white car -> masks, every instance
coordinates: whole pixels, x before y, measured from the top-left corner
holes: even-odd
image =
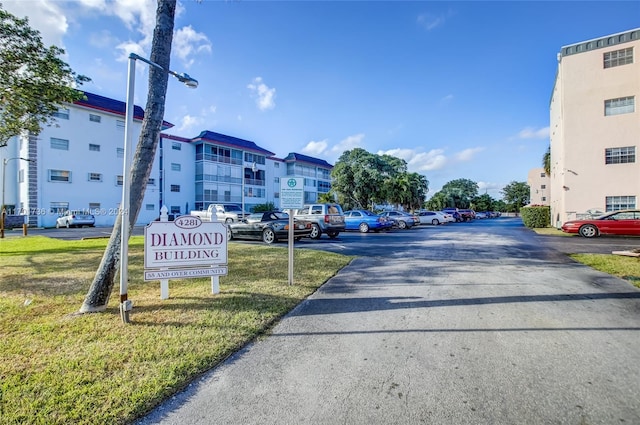
[[[84,227],[82,226],[94,227],[95,223],[95,217],[91,214],[82,211],[76,210],[68,210],[61,216],[57,218],[56,223],[56,228],[67,227],[65,228],[76,227]]]
[[[420,220],[420,224],[426,224],[437,225],[455,221],[452,215],[443,213],[439,211],[422,211],[418,213],[418,215]]]

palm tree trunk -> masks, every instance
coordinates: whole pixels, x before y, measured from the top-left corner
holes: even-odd
[[[136,221],[139,213],[155,156],[163,120],[168,78],[166,70],[170,69],[170,58],[176,6],[176,0],[159,0],[156,15],[156,25],[154,30],[150,60],[164,69],[149,66],[149,88],[141,132],[132,163],[130,179],[131,184],[130,197],[129,225],[130,229]],[[115,281],[116,272],[120,263],[121,214],[117,219],[101,262],[90,288],[80,309],[82,313],[102,311],[106,309]]]

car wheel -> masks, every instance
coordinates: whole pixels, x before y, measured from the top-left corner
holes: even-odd
[[[596,226],[589,224],[580,227],[579,232],[580,235],[587,238],[591,238],[597,236],[598,236],[598,230]]]
[[[317,224],[312,224],[312,229],[310,234],[309,237],[313,239],[319,239],[321,236],[321,230]]]
[[[359,226],[359,231],[362,233],[368,233],[369,231],[369,227],[367,223],[361,223]]]
[[[339,232],[331,232],[329,233],[328,234],[328,235],[330,239],[336,239],[339,234]]]
[[[231,218],[226,218],[225,220],[225,224],[228,224],[233,223],[233,219]]]
[[[438,225],[440,224],[438,219],[433,219],[432,222],[433,225]]]
[[[405,221],[401,220],[399,220],[398,223],[398,227],[401,229],[406,229],[407,227],[407,225]]]
[[[227,239],[228,241],[233,239],[232,231],[231,231],[229,227],[227,227]]]
[[[275,233],[272,228],[267,228],[263,230],[262,237],[263,242],[267,244],[271,244],[277,240]]]

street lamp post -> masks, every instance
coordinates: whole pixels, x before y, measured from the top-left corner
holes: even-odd
[[[11,158],[3,158],[3,166],[2,173],[3,177],[2,190],[2,210],[0,224],[0,238],[4,238],[5,234],[5,222],[6,212],[5,199],[6,177],[6,167],[8,162],[12,160],[23,160],[29,162],[33,161],[27,158],[17,157],[13,157]]]
[[[127,98],[125,113],[125,130],[124,145],[123,178],[122,182],[123,186],[120,213],[121,217],[120,260],[120,310],[123,322],[129,323],[129,313],[132,307],[131,303],[128,299],[127,291],[128,281],[128,245],[130,222],[129,212],[130,208],[130,191],[129,172],[131,165],[131,153],[133,125],[134,99],[135,77],[135,61],[139,60],[164,71],[173,76],[190,88],[197,88],[199,82],[185,73],[180,74],[174,71],[166,69],[152,61],[141,57],[137,54],[131,53],[129,57],[128,69]]]

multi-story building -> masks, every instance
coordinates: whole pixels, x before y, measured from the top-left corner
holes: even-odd
[[[110,226],[115,222],[122,196],[124,148],[125,103],[86,92],[86,100],[62,106],[56,115],[56,125],[44,127],[39,135],[26,134],[11,140],[8,146],[0,149],[0,159],[3,166],[3,191],[4,201],[10,214],[23,215],[30,226],[49,227],[55,226],[56,218],[68,209],[90,211],[96,216],[96,226]],[[161,135],[137,223],[146,224],[159,217],[161,206],[166,206],[172,215],[187,214],[192,210],[206,209],[211,202],[231,202],[243,205],[248,212],[256,205],[271,202],[279,208],[280,178],[286,176],[305,177],[305,200],[315,202],[319,194],[329,192],[331,165],[322,160],[290,152],[286,159],[276,158],[274,153],[250,141],[209,131],[202,131],[196,138],[187,138],[166,134]],[[133,139],[137,144],[144,111],[136,106],[134,110]],[[170,123],[164,122],[163,130],[173,127]]]
[[[549,199],[550,191],[550,179],[543,167],[531,169],[528,174],[527,183],[530,189],[530,205],[543,205],[548,206],[550,203]]]
[[[635,29],[562,47],[558,55],[558,68],[550,106],[551,183],[550,200],[552,224],[558,227],[564,222],[581,216],[590,210],[611,211],[627,208],[636,208],[640,190],[640,165],[636,160],[636,154],[640,140],[640,119],[635,102],[640,92],[640,64],[637,57],[640,46],[640,29]]]

